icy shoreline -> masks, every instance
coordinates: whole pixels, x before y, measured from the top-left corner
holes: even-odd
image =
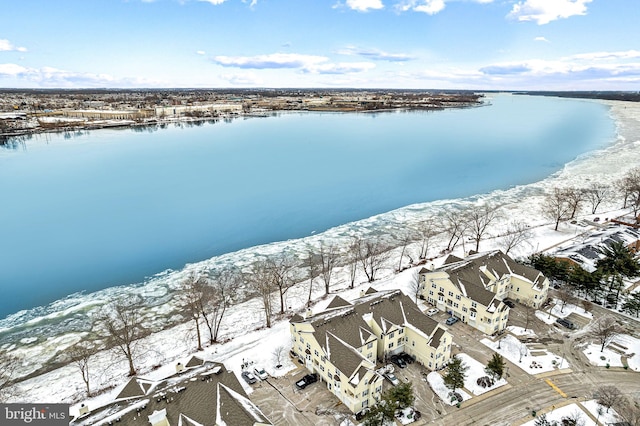
[[[100,305],[116,297],[133,293],[141,294],[149,303],[149,319],[160,317],[167,321],[174,313],[169,302],[172,292],[191,271],[201,271],[232,264],[242,267],[249,264],[260,256],[287,250],[303,253],[308,244],[317,244],[323,240],[340,244],[353,235],[374,234],[404,227],[449,207],[488,202],[499,205],[508,217],[525,221],[535,230],[534,242],[520,247],[513,255],[523,256],[545,248],[561,236],[544,226],[546,222],[537,209],[546,190],[559,185],[583,186],[590,182],[612,183],[640,161],[640,104],[628,102],[604,101],[617,125],[617,140],[604,149],[586,154],[564,166],[562,170],[539,182],[462,199],[445,200],[413,205],[333,228],[321,234],[295,240],[284,241],[242,250],[189,265],[179,271],[166,271],[155,276],[145,283],[112,288],[85,295],[75,294],[44,307],[18,312],[0,321],[0,340],[4,340],[3,348],[11,350],[26,360],[22,367],[24,376],[63,356],[65,348],[87,337],[92,315]],[[233,315],[243,326],[241,332],[261,327],[261,312],[255,301],[249,300]],[[163,354],[163,359],[172,359],[188,349],[186,347],[175,354],[176,349]],[[238,336],[238,331],[228,326],[223,334],[226,339]],[[292,296],[289,305],[295,310],[305,302]],[[603,212],[619,209],[618,201],[602,207]],[[497,224],[489,231],[493,235],[499,235],[504,224]],[[346,277],[337,280],[335,290],[346,287]],[[443,246],[439,240],[430,254],[437,253]],[[154,329],[159,330],[164,326],[154,320]],[[148,369],[162,360],[150,360]],[[391,268],[385,271],[387,277],[394,276]],[[113,380],[106,377],[100,383],[108,383]],[[487,241],[480,249],[489,249]],[[186,326],[176,326],[185,333]],[[254,311],[249,313],[247,306],[253,306]],[[186,340],[183,334],[175,339]],[[157,351],[164,347],[155,345]],[[56,371],[46,374],[56,376]]]

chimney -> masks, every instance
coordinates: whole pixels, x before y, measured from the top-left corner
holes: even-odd
[[[82,416],[88,414],[89,411],[88,406],[87,407],[84,403],[80,405],[79,412],[79,416]]]
[[[307,319],[313,316],[313,313],[311,308],[307,308],[306,312],[305,313],[305,319]]]
[[[184,371],[184,367],[182,363],[178,362],[176,365],[176,373],[182,373],[180,372]]]
[[[149,423],[153,426],[169,426],[169,423],[166,414],[166,408],[159,411],[154,411],[153,414],[152,414],[148,416],[149,420]]]

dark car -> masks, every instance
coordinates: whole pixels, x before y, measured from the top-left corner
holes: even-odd
[[[257,382],[257,378],[250,372],[247,371],[243,371],[241,375],[244,380],[249,384],[253,384]]]
[[[300,389],[304,389],[305,388],[310,384],[314,383],[318,380],[318,376],[314,373],[315,374],[308,374],[303,377],[303,378],[296,382],[296,386]]]
[[[509,299],[504,299],[503,302],[510,308],[515,308],[515,303]]]
[[[564,318],[558,318],[556,321],[556,323],[565,327],[572,330],[576,328],[574,324],[570,321]]]
[[[458,318],[452,316],[448,318],[447,319],[445,322],[447,326],[448,324],[449,326],[455,324],[457,321],[458,323]]]
[[[415,361],[414,357],[406,353],[401,353],[400,356],[407,364],[411,364]]]
[[[390,357],[390,361],[395,364],[399,367],[402,368],[406,368],[407,364],[403,358],[399,355],[393,355]]]

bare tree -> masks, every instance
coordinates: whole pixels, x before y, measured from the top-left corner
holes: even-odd
[[[402,261],[405,256],[406,250],[408,245],[412,243],[415,239],[415,238],[411,230],[403,229],[396,233],[394,237],[399,244],[401,248],[401,252],[399,258],[397,269],[398,272],[402,271]]]
[[[363,270],[369,282],[374,282],[377,273],[384,265],[390,256],[390,246],[378,240],[369,239],[361,242],[359,246],[359,260]]]
[[[610,197],[611,191],[610,187],[606,185],[596,183],[592,183],[585,191],[584,195],[586,200],[590,203],[591,209],[591,214],[595,214],[598,208],[602,202],[606,200]]]
[[[81,342],[69,348],[69,354],[71,358],[71,362],[78,368],[86,387],[86,393],[87,397],[91,397],[90,382],[90,372],[89,368],[90,358],[96,354],[97,349],[86,342]]]
[[[180,291],[178,294],[178,302],[190,320],[194,320],[195,329],[197,340],[197,350],[201,351],[203,349],[200,328],[200,323],[204,312],[211,296],[208,285],[204,277],[197,277],[192,271],[188,276],[181,284]]]
[[[119,353],[124,356],[128,363],[129,369],[129,376],[136,375],[136,369],[134,363],[139,354],[140,350],[139,340],[148,333],[142,325],[143,319],[141,310],[143,306],[142,298],[139,296],[119,299],[105,306],[99,314],[97,318],[105,338],[108,347],[113,347]]]
[[[592,302],[591,302],[587,300],[582,300],[581,304],[584,311],[586,313],[590,312],[592,310],[593,306]]]
[[[311,305],[312,294],[314,285],[313,279],[318,276],[321,268],[321,258],[319,254],[315,252],[313,248],[309,247],[307,251],[307,257],[304,262],[307,274],[306,274],[309,281],[309,290],[308,295],[307,306]]]
[[[618,189],[622,194],[624,198],[624,208],[631,207],[633,210],[636,217],[640,206],[640,167],[636,167],[625,174],[625,175],[616,185]]]
[[[430,245],[432,238],[436,236],[440,231],[434,218],[433,217],[429,217],[424,220],[420,222],[415,226],[415,230],[417,235],[420,242],[419,259],[425,259],[427,258]]]
[[[319,249],[320,262],[321,266],[321,277],[324,284],[325,291],[325,295],[328,295],[330,292],[330,286],[334,267],[335,267],[338,258],[338,254],[335,246],[331,245],[326,245],[322,242]]]
[[[607,344],[608,344],[616,337],[620,334],[621,330],[617,324],[614,318],[610,316],[604,316],[595,321],[588,335],[598,341],[601,346],[601,353],[604,349]]]
[[[265,324],[267,328],[271,328],[271,319],[273,311],[272,306],[272,294],[276,289],[272,275],[272,271],[266,261],[262,260],[255,263],[251,266],[250,271],[246,273],[244,277],[245,281],[253,285],[253,289],[257,291],[261,298],[265,315]]]
[[[529,225],[524,222],[520,221],[511,221],[507,228],[506,233],[502,239],[502,247],[506,255],[513,249],[524,242],[532,238],[532,234],[529,228]]]
[[[465,218],[465,222],[467,225],[467,232],[475,242],[475,251],[478,252],[481,240],[485,236],[488,226],[500,217],[494,205],[486,204],[479,207],[471,207],[466,209],[463,214]]]
[[[571,206],[568,201],[565,191],[555,187],[550,194],[547,194],[542,204],[542,214],[547,218],[555,222],[555,229],[557,232],[560,221],[568,219],[571,210]]]
[[[572,289],[570,287],[566,287],[561,289],[560,288],[557,292],[558,298],[562,302],[561,311],[560,311],[562,314],[564,307],[568,304],[574,304],[577,300],[577,299],[574,294]]]
[[[20,359],[8,351],[0,348],[0,403],[7,402],[10,397],[15,396],[15,394],[11,387],[20,363]]]
[[[606,412],[608,412],[611,407],[618,404],[623,401],[623,396],[621,392],[617,387],[610,385],[603,385],[596,389],[594,397],[597,401],[597,403],[607,408]]]
[[[205,290],[210,294],[206,299],[207,303],[203,306],[202,317],[209,332],[210,345],[218,341],[220,327],[226,310],[232,303],[242,283],[242,278],[240,272],[233,268],[226,268],[221,270],[210,273],[208,286]]]
[[[358,237],[353,237],[347,247],[347,252],[345,257],[347,262],[348,269],[350,281],[350,288],[354,288],[357,272],[358,266],[360,262],[360,255],[362,240]]]
[[[282,365],[282,358],[284,354],[285,349],[286,349],[284,345],[278,345],[273,349],[272,354],[274,357],[276,361],[276,368],[280,368]]]
[[[464,217],[459,210],[446,210],[441,218],[441,226],[444,231],[449,237],[446,249],[449,251],[454,249],[461,238],[463,238],[467,225]]]
[[[569,214],[569,219],[573,219],[579,210],[581,205],[585,198],[584,190],[577,188],[573,187],[569,187],[564,189],[563,191],[570,209]]]
[[[285,253],[277,256],[268,257],[266,261],[266,265],[270,272],[273,287],[277,288],[280,302],[280,314],[284,314],[285,310],[285,293],[296,283],[292,276],[292,270],[295,265],[294,258],[290,255]]]
[[[615,407],[616,412],[625,420],[632,426],[640,426],[640,403],[637,399],[629,398],[625,398],[618,403]]]
[[[420,282],[420,276],[415,268],[412,274],[411,278],[408,284],[409,288],[414,299],[414,302],[417,303],[417,300],[423,288],[422,282]]]

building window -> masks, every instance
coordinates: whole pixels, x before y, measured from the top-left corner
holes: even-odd
[[[401,329],[399,330],[399,334],[403,334],[403,331],[405,330]]]
[[[370,390],[366,389],[362,392],[362,396],[364,396],[368,395],[369,391]]]
[[[333,375],[330,373],[328,373],[328,378],[331,379],[333,378]]]
[[[429,295],[433,296],[434,294],[433,290],[430,290],[429,293]]]
[[[433,282],[431,286],[433,287],[431,288],[437,288],[436,284]]]
[[[476,312],[474,311],[470,311],[470,317],[472,318],[476,318]]]
[[[300,342],[303,343],[305,342],[303,337],[300,337]]]
[[[516,290],[516,292],[519,292],[519,287],[517,287]]]
[[[471,305],[473,308],[477,308],[477,302],[473,301],[472,301]]]
[[[440,292],[444,293],[444,289],[445,288],[441,287],[439,289]]]
[[[394,345],[393,341],[392,343],[391,341],[388,346],[390,348],[392,348]]]
[[[314,350],[314,353],[317,358],[319,356],[319,352],[316,350]]]
[[[319,367],[322,372],[326,371],[325,370],[324,366],[322,365],[319,366]]]
[[[307,349],[310,349],[310,343],[307,343],[306,347],[307,345]]]
[[[462,307],[462,311],[465,312],[467,312],[468,311],[466,307]]]
[[[454,295],[452,291],[449,291],[448,294],[450,297],[454,297],[452,296]]]
[[[367,348],[370,349],[373,347],[373,342],[369,342],[371,343],[368,343]]]
[[[454,308],[458,308],[459,306],[460,305],[456,302],[453,303]]]
[[[392,332],[389,334],[389,338],[393,338],[394,336],[394,332]]]
[[[459,300],[461,300],[461,296],[460,295],[456,295],[456,299]]]
[[[439,294],[438,299],[440,302],[444,301],[444,296],[440,295]]]

